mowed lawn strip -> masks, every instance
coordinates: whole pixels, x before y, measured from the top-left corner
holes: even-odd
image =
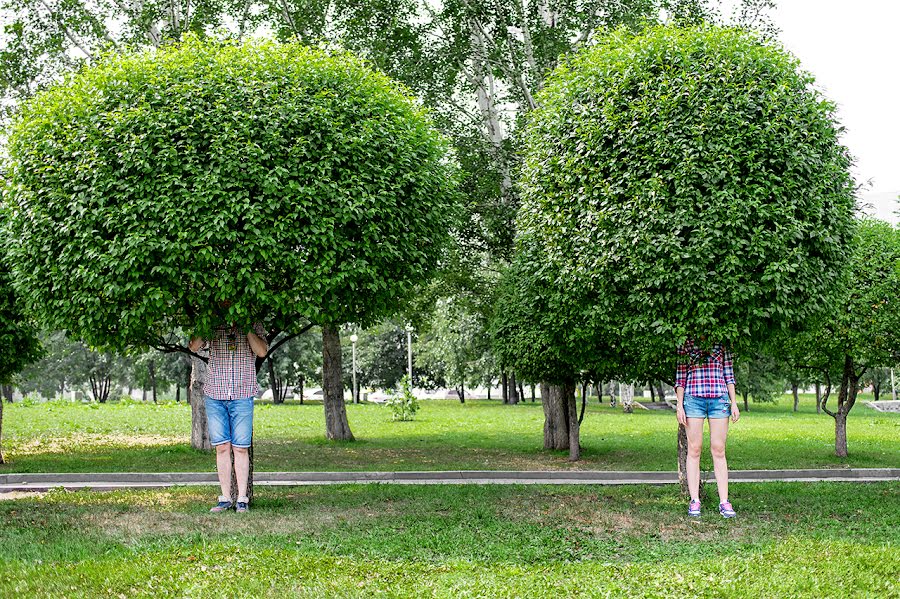
[[[400,487],[387,485],[261,489],[249,515],[207,513],[212,493],[186,488],[158,491],[97,493],[61,491],[0,502],[0,538],[5,554],[0,566],[0,596],[57,597],[136,596],[220,596],[243,597],[283,595],[366,597],[379,592],[393,596],[490,597],[640,594],[644,596],[792,596],[799,597],[896,596],[900,589],[900,483],[733,484],[732,495],[740,516],[731,522],[719,518],[710,497],[702,520],[690,520],[684,513],[684,503],[672,487]]]
[[[399,470],[531,470],[570,469],[627,470],[674,470],[675,413],[639,410],[630,415],[591,400],[582,428],[583,460],[574,464],[567,461],[567,453],[542,450],[543,412],[540,403],[525,402],[514,406],[484,401],[425,401],[413,422],[391,422],[388,408],[378,405],[347,405],[356,443],[336,443],[325,440],[322,405],[258,403],[255,416],[255,469],[260,471]],[[90,404],[51,402],[33,405],[12,404],[4,410],[3,451],[10,464],[0,466],[1,472],[214,471],[212,457],[189,446],[190,410],[185,404]],[[828,415],[815,413],[813,398],[804,395],[799,413],[793,413],[789,396],[777,404],[754,405],[730,431],[728,456],[731,469],[777,469],[843,467],[900,467],[900,414],[880,413],[861,405],[855,407],[848,420],[850,455],[845,461],[834,456],[834,422]],[[704,452],[702,467],[712,469],[708,451]]]

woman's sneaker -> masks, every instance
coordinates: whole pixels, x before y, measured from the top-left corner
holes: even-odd
[[[725,503],[720,503],[719,507],[721,515],[725,518],[732,518],[736,516],[736,513],[733,508],[730,502],[723,502]]]
[[[700,501],[693,501],[689,502],[688,515],[692,517],[700,517],[701,513],[701,506]]]
[[[222,496],[220,496],[217,504],[210,509],[210,512],[215,513],[224,512],[229,510],[232,508],[233,504],[231,500]]]

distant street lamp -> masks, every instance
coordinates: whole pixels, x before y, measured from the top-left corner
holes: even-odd
[[[412,348],[412,344],[411,335],[413,328],[411,324],[407,324],[405,328],[407,335],[408,359],[408,374],[410,387],[412,387],[413,373]]]
[[[359,397],[357,385],[357,374],[356,351],[356,344],[358,340],[358,336],[356,334],[352,334],[350,338],[352,345],[352,383],[353,403],[359,403]]]

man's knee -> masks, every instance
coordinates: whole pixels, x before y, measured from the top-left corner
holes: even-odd
[[[228,453],[231,449],[231,445],[228,441],[215,446],[217,454],[221,454]]]
[[[249,448],[245,447],[240,447],[234,446],[233,449],[235,454],[243,455],[248,454],[249,450]]]

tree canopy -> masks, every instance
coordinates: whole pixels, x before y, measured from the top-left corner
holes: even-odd
[[[403,88],[349,54],[265,41],[238,43],[203,41],[188,36],[182,43],[151,51],[114,55],[65,79],[24,103],[9,134],[10,166],[6,200],[10,213],[8,247],[16,283],[26,305],[49,328],[64,329],[96,346],[144,345],[178,328],[205,336],[223,319],[248,328],[254,320],[278,324],[283,331],[300,316],[317,323],[369,322],[395,311],[399,296],[433,271],[456,213],[456,167],[446,141],[433,129],[428,117]]]
[[[653,27],[636,36],[619,30],[566,60],[549,78],[525,134],[525,159],[520,178],[523,202],[518,215],[517,259],[510,275],[526,280],[519,288],[541,289],[542,304],[530,293],[515,293],[507,299],[521,308],[499,310],[500,326],[533,328],[555,348],[553,354],[565,362],[557,370],[590,370],[584,356],[609,356],[604,365],[636,379],[646,378],[657,365],[672,363],[675,346],[689,336],[702,336],[749,348],[788,327],[798,325],[828,308],[843,272],[853,231],[854,187],[847,150],[839,143],[833,104],[821,96],[793,56],[742,31],[708,26],[691,28]],[[529,345],[518,345],[508,358],[527,363]],[[503,320],[519,312],[514,323]]]

